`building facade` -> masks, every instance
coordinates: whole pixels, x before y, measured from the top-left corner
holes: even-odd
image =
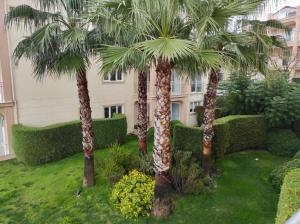
[[[1,0],[0,5],[0,36],[0,151],[0,158],[13,156],[12,139],[12,128],[13,124],[20,124],[37,127],[41,127],[57,123],[70,121],[79,119],[79,106],[76,82],[75,78],[65,76],[58,80],[47,78],[40,82],[36,81],[33,76],[33,72],[30,60],[22,59],[17,66],[11,60],[13,51],[18,43],[25,36],[30,34],[25,30],[16,30],[14,26],[8,30],[4,28],[4,15],[10,7],[14,7],[21,4],[30,4],[31,0]],[[127,116],[128,124],[128,132],[134,132],[137,121],[137,89],[138,75],[133,71],[129,72],[125,74],[120,72],[111,73],[106,77],[99,76],[99,64],[93,63],[88,72],[88,86],[90,95],[93,118],[109,118],[115,113],[123,113]],[[197,74],[194,80],[188,79],[172,70],[172,80],[171,84],[172,88],[171,105],[171,119],[176,120],[180,120],[184,123],[195,126],[196,122],[195,107],[202,104],[207,83],[207,75]],[[155,105],[155,86],[156,74],[153,68],[148,77],[148,114],[149,126],[153,125]]]
[[[290,71],[292,76],[291,78],[295,78],[300,79],[300,5],[297,7],[291,7],[287,6],[281,9],[277,12],[268,16],[268,19],[273,19],[278,20],[288,27],[288,31],[279,30],[275,29],[271,29],[268,31],[270,35],[275,35],[281,38],[283,38],[287,41],[288,49],[287,51],[283,51],[278,49],[274,50],[273,55],[273,59],[275,63],[274,67],[278,66],[280,69]]]

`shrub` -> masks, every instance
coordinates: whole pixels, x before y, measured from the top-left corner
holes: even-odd
[[[27,127],[22,125],[13,125],[13,146],[17,159],[29,165],[36,165],[58,160],[82,151],[82,138],[81,125],[80,121],[71,122],[53,125],[42,128]],[[127,130],[126,116],[122,115],[118,115],[111,119],[101,119],[93,121],[93,127],[95,134],[95,148],[103,148],[117,142],[121,144],[125,141]]]
[[[295,169],[287,174],[284,180],[279,200],[277,214],[276,220],[276,224],[282,224],[297,211],[300,207],[300,169]]]
[[[300,151],[296,153],[293,158],[296,159],[300,159]]]
[[[199,164],[192,155],[192,152],[184,151],[177,151],[172,154],[173,159],[171,168],[170,173],[172,183],[176,191],[181,194],[186,194],[190,193],[197,194],[201,193],[204,189],[204,184],[202,180],[203,176],[203,172],[201,168],[200,169]]]
[[[104,159],[100,159],[100,169],[103,170],[103,174],[106,179],[112,184],[113,184],[120,180],[124,175],[129,173],[129,171],[138,167],[139,162],[138,155],[135,153],[125,149],[121,148],[119,145],[115,144],[109,150],[107,157]]]
[[[300,132],[300,119],[296,121],[293,123],[293,130],[296,132]]]
[[[290,161],[289,161],[281,166],[274,169],[271,174],[270,176],[270,180],[272,184],[272,185],[277,192],[280,192],[280,189],[284,179],[287,173],[295,169],[300,168],[300,159],[294,159]]]
[[[213,158],[221,158],[224,154],[229,153],[251,149],[260,149],[265,147],[266,129],[265,121],[263,116],[257,115],[232,115],[234,116],[229,116],[215,120],[214,124],[214,128],[213,149]],[[176,126],[174,130],[173,144],[173,148],[176,150],[191,151],[199,157],[201,153],[202,147],[202,143],[203,133],[201,128],[190,127],[181,124]]]
[[[149,141],[153,141],[154,139],[154,128],[152,127],[148,129],[147,134],[147,140]]]
[[[138,157],[138,161],[136,169],[141,172],[146,174],[149,175],[153,176],[155,174],[154,171],[153,157],[152,153],[148,154],[147,154],[141,157]]]
[[[111,200],[114,205],[120,210],[121,214],[127,218],[131,218],[135,219],[141,216],[148,216],[151,209],[154,191],[154,187],[155,181],[150,177],[140,172],[134,170],[128,175],[124,176],[114,187],[112,191]]]
[[[300,139],[298,139],[296,135],[293,131],[285,129],[277,129],[269,132],[268,131],[267,138],[267,146],[269,151],[276,155],[290,157],[294,156],[296,152],[300,151]]]

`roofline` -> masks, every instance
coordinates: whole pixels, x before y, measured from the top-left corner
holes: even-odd
[[[286,6],[285,6],[276,12],[271,15],[273,15],[277,14],[277,13],[286,8],[296,9],[296,7]]]

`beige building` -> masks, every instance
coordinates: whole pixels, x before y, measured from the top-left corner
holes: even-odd
[[[291,71],[292,77],[290,78],[300,78],[300,5],[297,7],[291,7],[287,6],[281,9],[277,12],[268,16],[268,19],[275,19],[281,21],[285,25],[289,27],[289,31],[285,32],[281,30],[272,29],[268,30],[270,35],[276,35],[286,40],[289,48],[287,52],[283,52],[278,49],[274,51],[273,56],[276,66],[279,66],[280,69],[287,70]]]
[[[13,156],[12,139],[12,124],[21,124],[38,127],[79,119],[79,104],[77,94],[76,80],[68,77],[56,80],[50,78],[38,83],[34,78],[30,61],[22,60],[17,67],[12,61],[11,57],[14,49],[19,41],[26,35],[26,31],[18,31],[13,28],[6,30],[3,25],[5,12],[11,7],[22,4],[30,4],[31,0],[1,0],[0,3],[0,113],[0,158]],[[98,75],[99,66],[95,62],[88,73],[89,90],[91,100],[92,114],[93,118],[98,118],[111,117],[113,113],[123,113],[127,116],[128,122],[128,132],[134,132],[135,128],[137,113],[137,74],[130,72],[126,74],[118,73],[113,73],[104,78]],[[196,124],[195,107],[203,103],[203,98],[207,83],[207,76],[199,74],[194,81],[189,80],[178,75],[174,71],[172,74],[171,118],[180,120],[184,123],[192,125]],[[151,71],[148,80],[148,97],[149,125],[153,125],[155,102],[155,72]]]

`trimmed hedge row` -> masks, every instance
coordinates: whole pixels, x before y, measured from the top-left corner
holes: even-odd
[[[260,115],[232,115],[215,120],[214,125],[213,152],[213,156],[217,158],[221,157],[225,154],[235,152],[251,149],[261,149],[265,147],[266,135],[266,125],[264,117]],[[191,151],[195,153],[196,155],[200,155],[202,144],[202,138],[203,132],[202,128],[191,127],[181,124],[177,124],[174,129],[173,138],[173,148],[176,150]]]
[[[300,169],[295,169],[287,174],[284,180],[284,182],[282,188],[278,205],[277,215],[276,220],[276,224],[282,224],[294,214],[300,207]]]
[[[21,125],[13,125],[13,146],[17,159],[29,165],[35,165],[42,164],[53,161],[59,160],[79,152],[82,150],[82,142],[81,121],[72,121],[74,122],[63,123],[40,128],[28,127]],[[116,115],[111,119],[98,119],[93,121],[93,128],[95,135],[95,149],[104,148],[116,142],[122,144],[125,140],[127,132],[127,123],[125,115]]]

